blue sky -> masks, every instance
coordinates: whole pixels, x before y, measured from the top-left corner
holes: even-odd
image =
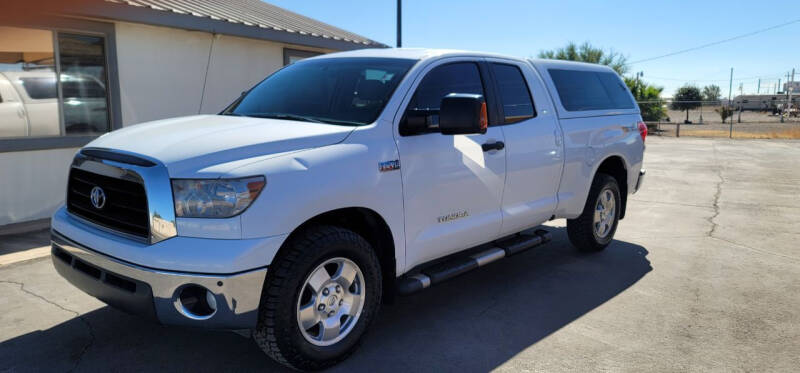
[[[403,47],[451,48],[494,52],[523,57],[534,56],[541,50],[559,47],[570,41],[581,42],[588,41],[594,45],[621,52],[632,61],[648,58],[708,43],[795,20],[800,18],[800,4],[796,0],[736,1],[537,1],[507,0],[481,1],[403,0]],[[692,52],[633,65],[631,71],[644,71],[644,80],[665,87],[664,96],[670,96],[674,90],[691,80],[697,85],[718,84],[727,97],[730,68],[734,67],[734,96],[741,82],[745,93],[756,93],[758,77],[762,78],[762,94],[769,85],[771,93],[778,78],[786,79],[786,72],[796,67],[800,75],[800,21],[777,29]],[[268,0],[268,2],[390,45],[395,46],[395,0],[356,0],[344,1],[312,0]]]

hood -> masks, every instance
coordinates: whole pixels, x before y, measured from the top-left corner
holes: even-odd
[[[352,127],[288,120],[212,115],[200,115],[161,120],[134,125],[104,135],[88,144],[87,147],[120,150],[144,155],[158,160],[166,165],[171,177],[191,177],[211,167],[255,157],[259,157],[329,145],[343,141],[354,128]],[[230,170],[235,166],[231,163],[230,167],[213,167],[213,173],[220,174]],[[205,173],[204,177],[214,176]]]

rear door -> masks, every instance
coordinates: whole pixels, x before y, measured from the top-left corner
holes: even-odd
[[[485,134],[462,135],[444,135],[438,132],[438,109],[442,98],[451,93],[483,94],[488,104],[492,104],[488,89],[491,83],[482,60],[466,58],[449,58],[437,61],[426,67],[412,87],[411,96],[407,98],[396,118],[396,141],[400,156],[405,216],[406,268],[497,238],[501,225],[502,215],[500,210],[505,176],[505,149],[482,150],[482,145],[505,141],[500,127],[489,127]],[[425,115],[431,126],[430,132],[409,134],[406,130],[405,117]]]
[[[558,202],[557,196],[563,163],[563,150],[562,137],[553,106],[537,73],[526,63],[512,60],[488,59],[488,64],[494,78],[506,147],[506,181],[502,204],[503,221],[501,235],[511,234],[542,223],[552,217]]]

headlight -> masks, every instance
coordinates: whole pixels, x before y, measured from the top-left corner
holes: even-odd
[[[236,179],[172,179],[172,185],[176,217],[205,218],[225,218],[234,216],[245,210],[257,197],[267,182],[263,176]]]

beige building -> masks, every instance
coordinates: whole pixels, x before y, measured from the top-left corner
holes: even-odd
[[[219,112],[246,90],[272,72],[291,62],[317,54],[361,48],[386,47],[377,42],[257,0],[216,1],[212,0],[129,0],[96,0],[83,2],[52,2],[46,13],[29,16],[38,8],[37,1],[28,1],[15,10],[0,4],[0,233],[46,227],[50,215],[63,201],[69,164],[77,149],[105,132],[146,121],[184,115]]]

